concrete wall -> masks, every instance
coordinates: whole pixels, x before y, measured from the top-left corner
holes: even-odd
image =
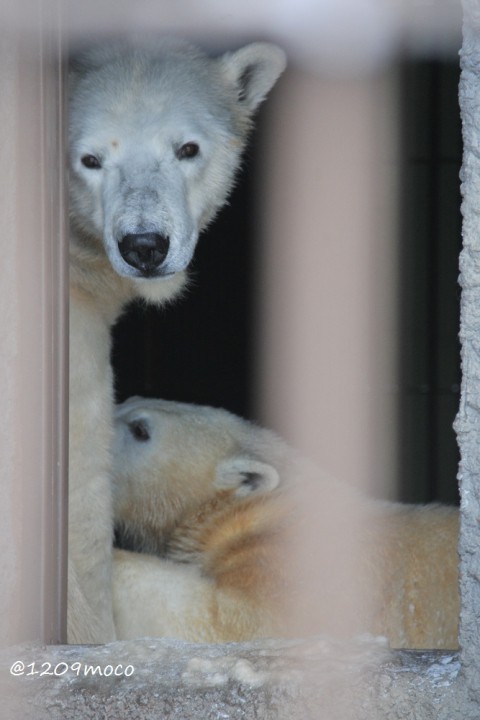
[[[463,126],[464,156],[461,174],[463,202],[462,206],[463,222],[463,248],[460,258],[460,283],[462,288],[461,311],[462,371],[463,376],[460,408],[455,424],[461,455],[459,479],[461,492],[461,530],[460,547],[462,608],[460,637],[463,650],[462,658],[465,677],[472,697],[480,699],[480,553],[479,530],[480,504],[480,274],[480,15],[480,6],[473,0],[464,0],[464,36],[461,54],[462,73],[460,87],[460,103]]]

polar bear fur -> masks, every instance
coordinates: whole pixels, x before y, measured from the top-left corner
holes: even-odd
[[[229,196],[255,110],[285,67],[284,53],[273,45],[257,42],[213,60],[187,43],[164,39],[141,46],[125,43],[97,47],[75,58],[71,64],[69,122],[69,176],[71,231],[70,278],[70,401],[68,641],[73,642],[104,642],[115,638],[111,597],[111,577],[113,525],[110,477],[113,422],[112,371],[110,365],[110,330],[127,303],[137,297],[160,305],[180,294],[199,234]]]
[[[236,641],[275,635],[300,635],[328,632],[345,635],[367,632],[386,636],[394,647],[456,648],[459,606],[457,550],[458,510],[437,505],[415,506],[375,501],[327,477],[300,458],[278,437],[223,410],[165,401],[133,398],[117,408],[114,450],[114,513],[118,548],[114,557],[114,616],[119,639],[143,636],[172,636],[195,642]],[[341,524],[346,515],[350,532]]]

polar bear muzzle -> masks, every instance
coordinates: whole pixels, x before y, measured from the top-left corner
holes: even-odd
[[[125,262],[132,267],[140,271],[143,277],[153,277],[161,274],[161,267],[167,256],[170,245],[169,237],[156,232],[146,232],[142,233],[128,233],[121,239],[118,245],[120,253]]]

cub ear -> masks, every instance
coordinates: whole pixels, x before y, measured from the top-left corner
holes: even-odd
[[[225,54],[221,59],[227,76],[237,88],[239,101],[249,112],[253,113],[266,96],[286,67],[286,54],[277,46],[270,43],[257,42],[248,45],[235,52]]]
[[[280,477],[276,469],[271,465],[243,456],[236,456],[223,461],[217,466],[216,477],[214,483],[214,487],[221,489],[234,489],[236,497],[245,497],[254,493],[259,494],[268,492],[273,490],[280,484]]]

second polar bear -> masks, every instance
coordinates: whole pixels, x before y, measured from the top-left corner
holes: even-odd
[[[133,398],[119,407],[116,414],[114,508],[119,548],[114,555],[114,613],[118,637],[126,639],[141,636],[171,636],[197,642],[235,641],[274,635],[300,635],[329,632],[346,636],[366,632],[385,635],[393,647],[456,648],[459,606],[457,552],[458,510],[434,505],[422,507],[370,500],[339,482],[329,480],[303,460],[278,437],[223,410],[166,401]]]

